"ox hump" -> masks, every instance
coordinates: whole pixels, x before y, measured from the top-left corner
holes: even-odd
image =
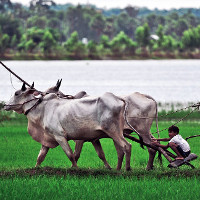
[[[100,106],[106,108],[104,109],[110,110],[114,112],[118,112],[117,113],[121,111],[122,107],[123,109],[125,104],[124,102],[121,98],[111,93],[108,92],[106,93],[99,98],[99,102]]]

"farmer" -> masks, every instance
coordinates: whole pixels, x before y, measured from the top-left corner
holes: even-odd
[[[179,129],[178,127],[173,125],[174,126],[172,126],[168,128],[169,138],[167,138],[153,139],[152,145],[158,146],[162,148],[167,149],[169,146],[177,155],[176,160],[182,160],[187,157],[190,153],[190,147],[187,141],[183,139],[181,135],[179,135]],[[158,142],[160,141],[169,142],[167,145],[162,145]]]

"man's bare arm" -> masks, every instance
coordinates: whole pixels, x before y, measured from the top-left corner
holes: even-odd
[[[170,138],[158,138],[160,139],[155,139],[156,141],[162,141],[166,142],[170,141]],[[154,140],[154,139],[153,139],[153,140]]]
[[[153,145],[160,147],[164,149],[167,149],[169,146],[169,144],[165,145],[163,145],[157,142],[152,142]]]

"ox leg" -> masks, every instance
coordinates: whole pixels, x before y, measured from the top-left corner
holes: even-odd
[[[41,166],[40,165],[44,160],[48,152],[49,148],[50,147],[47,147],[43,145],[42,145],[41,149],[39,153],[35,167]]]
[[[99,158],[103,161],[105,166],[107,169],[111,169],[111,168],[107,161],[105,157],[105,155],[102,148],[101,144],[99,140],[96,140],[92,142],[93,145],[97,153]]]
[[[67,139],[65,137],[59,136],[55,136],[56,141],[58,142],[64,151],[65,153],[68,157],[72,163],[72,167],[77,167],[77,163],[76,163],[74,155],[71,148],[68,143]]]
[[[152,138],[154,138],[152,134],[150,132],[150,130],[149,132],[152,123],[147,124],[144,126],[146,126],[145,130],[141,125],[140,128],[137,128],[138,132],[140,133],[142,137],[144,142],[148,144],[151,144]],[[146,169],[148,170],[152,170],[154,166],[153,165],[154,159],[156,154],[156,150],[155,150],[151,148],[146,148],[148,149],[149,157],[149,158]]]
[[[152,170],[153,168],[153,164],[156,153],[157,152],[153,149],[149,148],[148,147],[149,157],[148,163],[146,169],[148,170]]]
[[[115,147],[117,151],[118,159],[117,170],[120,170],[121,169],[124,156],[124,152],[122,150],[116,142],[114,142]]]
[[[118,145],[122,152],[123,151],[125,153],[126,159],[126,168],[127,172],[129,170],[131,170],[130,165],[131,150],[131,146],[133,146],[128,142],[127,142],[123,136],[118,135],[113,137],[112,137],[114,142]],[[122,168],[119,166],[120,167],[119,170]]]
[[[84,141],[82,140],[75,140],[75,147],[74,154],[76,163],[77,162],[80,156],[80,152],[81,153]]]

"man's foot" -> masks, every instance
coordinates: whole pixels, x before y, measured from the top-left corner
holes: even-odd
[[[184,157],[176,157],[175,160],[184,160]]]

